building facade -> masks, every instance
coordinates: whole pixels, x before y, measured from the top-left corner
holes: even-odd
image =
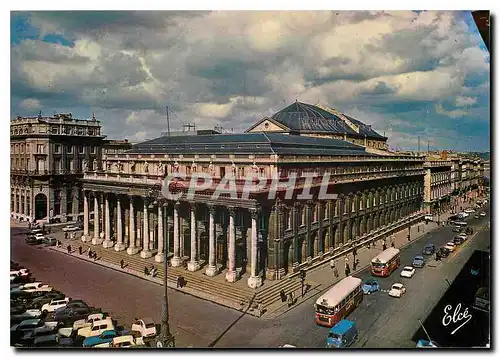
[[[340,140],[274,133],[249,133],[228,135],[206,135],[183,137],[163,137],[139,144],[124,153],[104,155],[100,164],[86,172],[83,181],[84,193],[84,227],[83,240],[146,258],[154,256],[157,261],[163,260],[165,249],[173,266],[186,265],[190,271],[203,270],[209,277],[223,272],[228,281],[233,282],[246,275],[249,287],[258,287],[264,279],[280,279],[329,256],[367,241],[383,229],[401,230],[422,219],[418,215],[423,202],[424,158],[413,156],[381,156],[366,152],[365,148]],[[184,194],[179,200],[167,200],[159,192],[165,176],[182,175],[182,180],[175,181],[175,190]],[[214,180],[203,191],[189,197],[189,180],[197,173],[208,175]],[[233,179],[237,196],[226,194],[213,198],[218,186],[228,177]],[[266,179],[258,191],[244,194],[245,183],[249,175]],[[327,186],[334,198],[322,200],[320,196],[321,181],[327,171],[332,179]],[[293,187],[293,194],[288,198],[284,189],[275,189],[275,197],[269,198],[273,180],[277,180],[283,188]],[[302,201],[297,194],[309,186],[313,197]],[[291,184],[293,173],[297,174],[296,182]]]
[[[424,164],[425,175],[424,180],[424,210],[428,213],[434,214],[449,210],[451,205],[452,183],[452,162],[448,160],[428,158]]]
[[[58,221],[77,220],[83,216],[83,199],[80,180],[83,176],[83,172],[101,156],[101,145],[105,136],[101,135],[101,126],[99,121],[94,118],[90,120],[75,119],[70,114],[57,114],[49,117],[40,115],[36,117],[18,117],[10,122],[11,146],[11,216],[21,220],[33,220]]]

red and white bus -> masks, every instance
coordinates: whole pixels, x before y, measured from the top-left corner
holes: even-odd
[[[344,318],[360,304],[363,299],[362,284],[362,280],[356,277],[348,276],[336,284],[325,293],[317,299],[315,306],[315,319],[317,324],[323,326],[332,327]]]
[[[374,258],[371,261],[372,275],[382,277],[386,277],[390,275],[395,269],[399,267],[400,263],[400,250],[393,247],[390,247],[382,252]]]

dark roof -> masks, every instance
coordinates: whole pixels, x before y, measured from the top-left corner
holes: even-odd
[[[383,139],[387,138],[376,132],[369,126],[345,114],[340,114],[346,117],[352,122],[359,127],[359,133],[353,129],[339,116],[318,106],[304,103],[298,101],[272,115],[271,118],[287,127],[292,131],[309,132],[333,132],[339,134],[346,134],[351,136],[364,137],[378,139]]]
[[[374,155],[366,152],[364,147],[341,140],[326,138],[321,138],[275,133],[245,133],[240,134],[195,135],[191,136],[161,137],[134,145],[127,153],[156,153],[179,154],[200,154],[214,153],[255,154],[310,155]]]

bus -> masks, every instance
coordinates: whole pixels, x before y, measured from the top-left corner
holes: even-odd
[[[400,250],[393,247],[390,247],[382,252],[371,260],[372,275],[382,277],[386,277],[390,275],[395,269],[399,267],[400,263]]]
[[[479,310],[485,312],[489,312],[490,305],[489,298],[489,291],[488,287],[483,286],[478,289],[475,295],[475,297],[473,307],[474,309]]]
[[[341,320],[346,317],[361,303],[363,299],[362,284],[362,280],[352,276],[348,276],[336,284],[325,293],[317,299],[315,306],[315,318],[316,324],[328,327],[332,327]]]

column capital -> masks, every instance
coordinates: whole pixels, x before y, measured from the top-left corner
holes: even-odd
[[[215,215],[217,208],[215,205],[207,205],[208,209],[210,214]]]
[[[199,204],[197,203],[189,203],[190,205],[190,209],[191,211],[195,211],[197,207]]]
[[[252,219],[257,219],[260,213],[260,209],[256,208],[250,208],[249,211]]]
[[[236,208],[233,206],[229,206],[228,208],[227,206],[228,213],[229,211],[230,216],[234,216],[236,212]]]

